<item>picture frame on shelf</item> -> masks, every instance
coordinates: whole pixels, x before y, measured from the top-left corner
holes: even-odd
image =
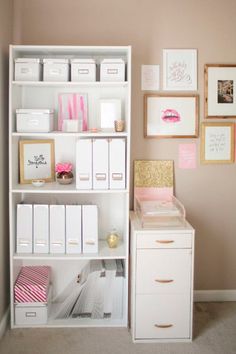
[[[211,164],[234,163],[234,148],[235,144],[234,139],[234,123],[230,122],[202,122],[201,125],[201,151],[200,155],[202,164]]]
[[[236,64],[205,64],[204,69],[205,93],[205,118],[236,118]]]
[[[170,95],[148,94],[144,94],[144,137],[149,138],[193,138],[198,137],[198,103],[199,99],[198,95]]]
[[[19,140],[19,151],[20,173],[20,184],[30,184],[34,180],[43,180],[46,182],[53,182],[55,179],[55,158],[54,139],[48,139],[44,140]]]
[[[197,49],[163,49],[163,90],[174,91],[197,91]]]

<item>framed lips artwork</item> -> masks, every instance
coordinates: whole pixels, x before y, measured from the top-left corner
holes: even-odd
[[[144,97],[144,136],[147,138],[193,138],[198,137],[198,95],[168,95],[146,94]]]

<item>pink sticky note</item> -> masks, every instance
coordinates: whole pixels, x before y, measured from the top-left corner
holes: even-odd
[[[195,169],[196,167],[196,151],[197,151],[195,142],[190,144],[179,144],[179,164],[179,168],[184,169]]]

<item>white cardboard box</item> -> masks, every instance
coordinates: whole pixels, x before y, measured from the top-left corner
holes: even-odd
[[[54,253],[58,254],[59,253],[65,253],[65,206],[63,205],[50,205],[50,253]]]
[[[69,81],[69,60],[67,59],[54,59],[47,58],[43,59],[43,80],[46,81],[53,81],[64,82]]]
[[[38,325],[45,324],[47,323],[51,308],[52,290],[52,286],[51,284],[49,290],[48,295],[48,299],[47,303],[41,302],[37,302],[19,303],[15,304],[14,308],[15,310],[15,324],[18,325]]]
[[[76,188],[79,189],[92,189],[92,140],[90,139],[79,139],[76,143]]]
[[[83,248],[83,253],[97,253],[98,251],[98,209],[96,205],[83,205],[82,208],[82,226]]]
[[[23,304],[16,304],[15,307],[15,324],[18,325],[31,325],[38,324],[36,325],[42,324],[46,324],[48,320],[48,307],[46,304],[42,303],[43,304],[37,303],[37,305],[35,304],[30,306]]]
[[[108,139],[93,139],[93,189],[108,189]]]
[[[79,59],[80,58],[76,59],[71,59],[71,81],[75,81],[92,82],[96,81],[96,63],[94,59],[87,59],[83,58]]]
[[[81,221],[81,205],[66,205],[66,253],[69,254],[76,254],[81,253],[81,226],[82,228]]]
[[[40,81],[41,78],[42,66],[41,62],[39,58],[18,58],[16,59],[15,60],[15,80],[18,81]]]
[[[17,204],[17,221],[16,242],[16,252],[19,253],[32,253],[33,249],[32,250],[33,233],[32,235],[33,227],[33,222],[32,217],[33,219],[32,210],[32,205],[30,204]]]
[[[33,243],[34,253],[41,253],[45,254],[49,253],[49,209],[48,205],[39,204],[35,204],[33,207],[34,214],[33,221],[33,235],[34,241]]]
[[[109,144],[109,188],[112,189],[125,189],[126,183],[126,167],[125,169],[126,163],[126,143],[125,139],[118,138],[120,139],[110,139]]]
[[[17,109],[16,112],[16,131],[19,132],[51,132],[53,129],[53,110],[47,109]]]
[[[101,61],[100,70],[100,81],[125,81],[125,63],[123,59],[119,58],[111,58],[109,59],[104,59]]]

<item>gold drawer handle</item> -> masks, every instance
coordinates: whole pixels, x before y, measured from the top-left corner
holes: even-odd
[[[163,329],[173,327],[173,324],[165,324],[161,325],[155,324],[154,326],[157,328],[163,328],[161,329],[165,328]]]
[[[167,244],[172,243],[174,243],[174,240],[156,240],[157,243]]]
[[[173,279],[155,279],[155,282],[164,283],[170,283],[174,281]]]

